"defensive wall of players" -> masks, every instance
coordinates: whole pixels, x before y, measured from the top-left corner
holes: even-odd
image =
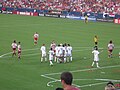
[[[66,11],[50,10],[37,10],[33,9],[21,8],[14,8],[4,7],[0,7],[0,13],[7,14],[14,14],[21,15],[36,16],[46,16],[51,17],[66,18],[78,20],[82,20],[86,19],[84,17],[84,15],[87,15],[88,16],[88,20],[94,21],[109,22],[116,23],[120,24],[120,15],[117,14],[111,15],[107,13],[101,13],[85,12],[85,13],[73,11],[68,12],[70,11]]]

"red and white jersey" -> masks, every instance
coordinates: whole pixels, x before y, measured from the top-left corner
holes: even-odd
[[[113,50],[114,46],[114,44],[110,44],[109,42],[108,46],[108,50]]]
[[[39,34],[35,33],[34,36],[34,38],[38,38],[39,36]]]
[[[21,51],[21,45],[18,45],[18,51]]]
[[[12,48],[17,48],[17,44],[16,43],[12,43],[11,47],[12,45]]]
[[[51,50],[55,50],[56,44],[54,43],[52,43],[50,47],[53,49]]]

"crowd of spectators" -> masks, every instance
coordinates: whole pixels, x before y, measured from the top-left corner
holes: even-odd
[[[61,10],[70,11],[85,12],[91,12],[100,13],[107,12],[105,13],[119,14],[120,16],[120,0],[0,0],[1,5],[4,7],[22,8],[32,8],[40,10],[59,10],[63,11]]]

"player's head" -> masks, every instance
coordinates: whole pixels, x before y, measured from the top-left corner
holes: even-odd
[[[95,38],[97,38],[97,35],[95,35]]]
[[[45,44],[42,45],[45,46]]]
[[[115,90],[114,84],[110,81],[107,83],[107,87],[106,85],[105,90]]]
[[[98,47],[96,46],[94,46],[94,50],[98,50]]]
[[[110,43],[111,45],[112,41],[111,39],[109,43]]]
[[[16,43],[16,40],[12,41],[15,43]]]
[[[62,43],[59,45],[62,46]]]
[[[49,49],[52,50],[52,48]]]
[[[20,44],[20,42],[17,43]]]
[[[56,88],[56,90],[65,90],[62,88]]]
[[[67,45],[70,46],[70,44]]]
[[[64,45],[65,46],[67,46],[66,42]]]
[[[71,73],[69,72],[63,72],[61,75],[61,81],[62,85],[71,85],[73,80],[73,77]]]

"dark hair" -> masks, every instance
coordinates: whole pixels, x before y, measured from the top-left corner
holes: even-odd
[[[56,90],[65,90],[62,88],[56,88]]]
[[[110,81],[107,83],[107,85],[112,84],[110,85],[115,85]]]
[[[70,44],[67,45],[70,46]]]
[[[53,50],[51,47],[50,50]]]
[[[98,47],[96,46],[94,46],[94,50],[98,50]]]
[[[16,43],[16,40],[12,41],[15,43]]]
[[[65,83],[69,85],[73,84],[72,83],[73,78],[72,73],[68,72],[63,72],[61,75],[61,80],[64,80]]]
[[[109,43],[112,43],[112,41],[111,39]]]

